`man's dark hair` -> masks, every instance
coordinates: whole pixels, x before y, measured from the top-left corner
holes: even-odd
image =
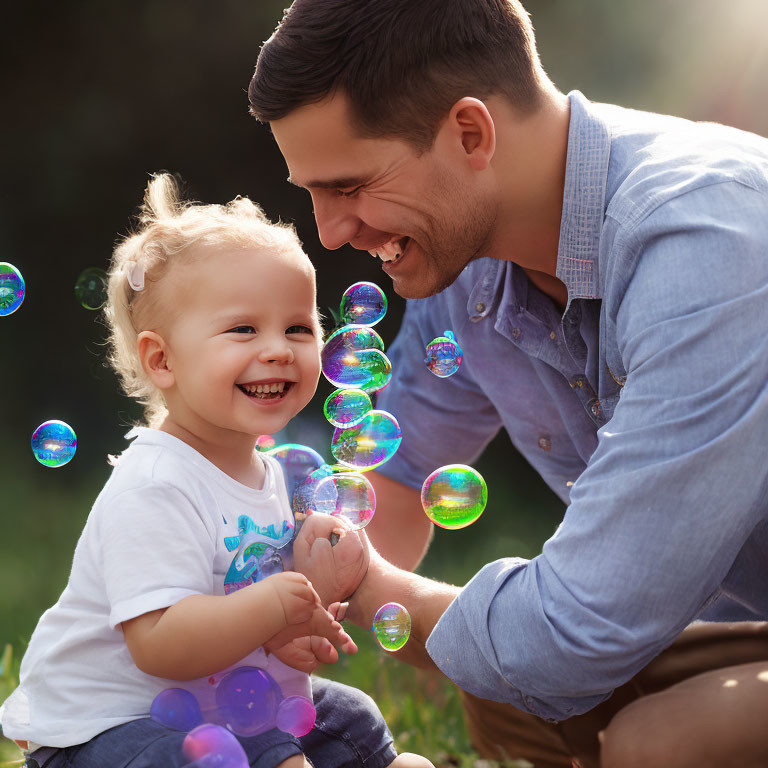
[[[279,119],[301,106],[318,102],[336,91],[344,91],[350,102],[358,133],[366,137],[388,136],[406,139],[423,151],[431,146],[440,124],[456,101],[468,95],[481,99],[500,93],[520,112],[529,112],[537,106],[545,77],[538,60],[532,26],[527,13],[518,0],[295,0],[269,40],[263,45],[249,89],[250,112],[263,123]]]

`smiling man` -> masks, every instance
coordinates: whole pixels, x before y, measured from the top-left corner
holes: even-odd
[[[765,439],[768,426],[768,140],[733,129],[591,103],[580,93],[561,94],[541,68],[528,15],[516,0],[296,0],[261,51],[249,92],[252,113],[271,127],[294,183],[310,192],[322,243],[331,250],[349,244],[380,259],[397,292],[409,299],[401,331],[390,349],[396,377],[377,403],[397,415],[405,435],[399,452],[374,476],[379,508],[370,527],[371,568],[351,601],[351,618],[364,626],[387,599],[404,603],[413,617],[412,638],[399,655],[413,664],[434,664],[462,688],[470,735],[483,756],[527,758],[539,768],[562,768],[575,758],[586,767],[768,765],[768,491]],[[473,461],[500,428],[568,506],[562,526],[530,562],[513,556],[488,564],[461,590],[411,574],[429,544],[430,526],[419,504],[420,483],[437,465]],[[449,327],[466,353],[458,374],[438,380],[423,365],[424,346]]]

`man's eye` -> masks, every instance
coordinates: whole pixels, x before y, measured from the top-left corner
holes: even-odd
[[[286,334],[300,334],[304,333],[313,334],[314,332],[310,327],[302,325],[293,325],[286,329]]]
[[[255,330],[253,326],[246,325],[237,326],[232,328],[227,331],[227,333],[233,333],[246,334],[255,333]]]
[[[346,190],[337,189],[336,192],[339,196],[344,197],[354,197],[362,188],[362,186],[359,186],[351,190],[345,191]]]

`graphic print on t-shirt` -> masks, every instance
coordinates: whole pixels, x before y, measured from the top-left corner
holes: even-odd
[[[293,534],[293,527],[286,521],[282,521],[281,531],[277,532],[273,523],[265,527],[258,526],[248,515],[240,515],[238,519],[238,535],[225,537],[224,543],[228,551],[237,550],[224,579],[224,593],[230,594],[273,573],[283,571],[283,564],[278,550],[290,542]]]

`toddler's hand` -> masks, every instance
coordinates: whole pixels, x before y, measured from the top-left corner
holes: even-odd
[[[315,636],[297,638],[280,647],[264,647],[287,665],[308,674],[312,673],[320,664],[332,664],[338,662],[339,656],[337,651],[327,638]]]
[[[294,567],[310,579],[324,605],[347,598],[356,590],[367,571],[369,560],[368,538],[362,530],[353,530],[346,519],[315,513],[305,519],[293,547]],[[330,535],[337,532],[339,539],[335,545],[331,546]]]
[[[332,614],[323,608],[318,595],[312,585],[304,575],[293,571],[287,571],[269,577],[260,583],[272,588],[284,614],[285,626],[264,645],[264,649],[271,652],[286,645],[297,638],[311,636],[323,637],[347,653],[357,652],[357,647]]]

